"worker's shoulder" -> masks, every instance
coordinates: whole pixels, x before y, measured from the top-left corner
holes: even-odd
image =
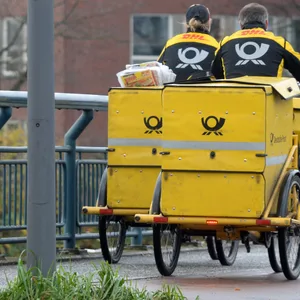
[[[285,42],[285,40],[282,36],[278,36],[274,35],[274,33],[270,31],[267,31],[261,28],[252,28],[250,29],[245,29],[236,31],[236,32],[229,36],[226,36],[221,42],[221,46],[231,41],[238,39],[240,40],[245,39],[249,40],[250,39],[259,38],[264,39],[271,40],[277,43],[282,46],[284,46]]]
[[[182,33],[175,36],[168,40],[167,45],[165,46],[169,47],[176,44],[183,43],[197,43],[204,44],[212,46],[216,49],[218,47],[218,43],[216,39],[212,36],[208,34],[204,33],[194,32],[188,32],[186,33]]]

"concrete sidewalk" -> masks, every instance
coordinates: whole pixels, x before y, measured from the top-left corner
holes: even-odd
[[[103,259],[101,249],[77,249],[74,251],[70,251],[66,250],[57,252],[57,261],[60,262],[73,261],[84,260],[82,259],[88,260],[92,260]],[[153,255],[153,246],[142,246],[140,247],[129,247],[125,248],[122,257],[144,256]],[[184,246],[181,248],[181,252],[202,251],[207,250],[206,244],[204,242],[203,244]],[[0,266],[11,265],[17,265],[19,258],[17,257],[0,257]],[[26,260],[26,254],[23,255],[22,260],[24,263]]]

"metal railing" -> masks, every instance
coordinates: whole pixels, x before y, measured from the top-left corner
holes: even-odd
[[[71,127],[65,135],[64,146],[56,146],[57,155],[56,164],[56,216],[57,240],[64,240],[64,247],[70,249],[75,248],[76,239],[89,239],[98,238],[98,233],[84,233],[83,227],[98,226],[97,216],[82,215],[81,207],[85,205],[93,205],[97,197],[100,180],[107,163],[107,147],[76,147],[76,141],[81,134],[92,120],[95,112],[100,111],[107,111],[108,101],[108,96],[77,94],[71,94],[55,93],[55,109],[71,109],[82,110],[82,114]],[[27,216],[26,212],[27,202],[27,159],[21,158],[0,160],[0,232],[27,229]],[[27,107],[27,92],[0,91],[0,130],[11,117],[13,108]],[[14,153],[26,155],[28,147],[15,147],[1,146],[0,154]],[[133,244],[140,243],[142,235],[148,235],[152,233],[148,231],[142,232],[139,228],[128,232],[128,236],[133,238]],[[26,236],[0,238],[0,244],[26,242]],[[85,154],[97,155],[97,158],[82,158]]]

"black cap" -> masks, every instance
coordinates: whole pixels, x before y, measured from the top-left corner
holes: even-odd
[[[210,13],[208,9],[203,5],[199,4],[195,4],[191,6],[190,6],[186,13],[186,23],[188,24],[191,19],[194,18],[198,20],[202,23],[204,24],[207,23],[210,18]]]

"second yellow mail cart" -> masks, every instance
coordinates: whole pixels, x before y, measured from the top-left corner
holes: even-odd
[[[256,236],[259,242],[264,244],[268,250],[271,265],[275,271],[283,271],[287,279],[297,279],[300,273],[300,245],[298,241],[300,237],[300,208],[299,204],[300,176],[298,169],[298,136],[293,134],[293,98],[300,93],[295,79],[259,78],[244,77],[231,80],[185,85],[168,85],[163,92],[163,114],[164,130],[162,138],[162,170],[157,181],[151,214],[136,214],[134,221],[153,224],[153,239],[156,263],[161,274],[170,275],[175,270],[179,255],[181,234],[213,235],[218,239],[240,240],[249,248],[251,235]],[[173,242],[166,259],[161,240],[168,234]],[[276,249],[274,240],[278,237],[280,260],[274,255]],[[295,246],[295,251],[290,251],[290,246]]]
[[[135,227],[146,227],[146,224],[136,224],[133,219],[136,213],[148,213],[156,180],[160,170],[161,161],[160,150],[160,140],[162,133],[161,100],[162,88],[112,88],[109,92],[108,119],[108,164],[101,180],[98,199],[95,207],[82,207],[83,213],[100,215],[99,222],[100,245],[104,259],[110,263],[117,263],[121,257],[124,248],[128,226]]]

